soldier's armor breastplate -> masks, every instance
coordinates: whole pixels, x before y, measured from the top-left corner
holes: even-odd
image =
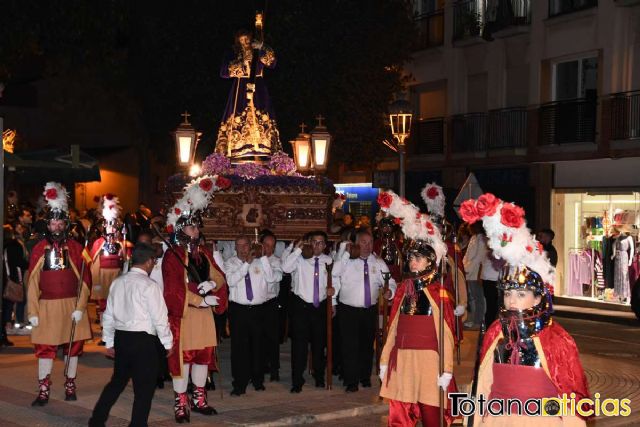
[[[541,367],[540,357],[534,343],[533,337],[537,335],[534,322],[521,319],[514,319],[508,323],[501,320],[504,339],[503,337],[496,346],[494,353],[494,362],[501,363],[513,364],[516,359],[518,365]]]
[[[48,248],[45,248],[44,255],[44,260],[43,271],[58,271],[65,270],[71,268],[70,260],[69,257],[68,248],[64,247],[52,247]]]
[[[411,315],[433,315],[433,312],[431,304],[423,289],[423,282],[413,279],[412,284],[414,287],[414,296],[406,292],[400,309],[402,314]]]
[[[394,241],[391,237],[383,237],[381,251],[381,257],[387,265],[395,265],[398,259],[398,250],[396,245]]]

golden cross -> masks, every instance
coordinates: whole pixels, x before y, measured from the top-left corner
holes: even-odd
[[[318,119],[318,127],[322,127],[322,120],[323,120],[327,119],[321,115],[318,115],[316,118],[317,121]]]
[[[185,112],[180,115],[184,118],[184,123],[187,124],[189,124],[188,118],[190,115],[185,109]]]
[[[305,129],[307,126],[304,122],[299,125],[301,129],[301,133],[305,134],[303,133],[305,133]]]

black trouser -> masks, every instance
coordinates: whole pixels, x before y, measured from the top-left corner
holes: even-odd
[[[162,381],[167,380],[171,378],[168,367],[168,360],[166,356],[167,352],[160,340],[157,336],[155,341],[159,364],[158,373],[157,377],[158,381]]]
[[[367,308],[358,308],[343,304],[339,304],[338,310],[342,351],[343,375],[345,385],[357,385],[359,381],[369,381],[370,379],[373,362],[373,349],[376,329],[377,309],[377,305]]]
[[[235,390],[245,390],[250,379],[256,388],[264,383],[264,375],[263,330],[265,322],[265,313],[264,304],[252,306],[229,302],[229,317],[231,333],[231,366],[233,379],[232,385]]]
[[[324,352],[326,344],[326,300],[320,303],[320,307],[316,308],[311,303],[307,303],[298,296],[292,297],[292,304],[291,308],[292,314],[291,318],[292,358],[291,362],[292,368],[292,380],[293,386],[302,386],[304,382],[303,372],[306,368],[309,344],[311,344],[313,371],[313,375],[317,382],[324,380],[325,361]]]
[[[485,323],[486,329],[490,326],[497,317],[498,310],[499,304],[499,295],[497,287],[497,281],[482,280],[483,290],[486,302]]]
[[[265,320],[263,325],[264,343],[264,353],[266,365],[267,365],[271,374],[275,374],[279,372],[280,366],[280,358],[279,321],[279,307],[278,298],[273,298],[264,304],[264,318]]]
[[[131,378],[133,383],[134,399],[130,426],[146,426],[156,385],[159,365],[156,345],[157,337],[150,335],[145,332],[133,332],[116,330],[114,341],[115,356],[114,371],[110,382],[106,385],[95,406],[88,426],[104,426],[110,411]]]
[[[279,337],[280,343],[284,343],[290,335],[287,329],[287,325],[289,320],[289,307],[292,295],[291,290],[291,274],[284,274],[280,284],[280,291],[278,295],[279,311]]]

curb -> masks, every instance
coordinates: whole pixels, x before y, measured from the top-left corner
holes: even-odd
[[[558,317],[592,321],[612,323],[627,326],[631,326],[636,327],[640,326],[640,323],[638,319],[634,317],[632,318],[628,317],[614,316],[596,313],[587,313],[570,310],[560,310],[556,309],[553,314]]]
[[[274,427],[309,424],[330,421],[345,418],[357,417],[363,415],[382,414],[386,413],[388,409],[388,405],[380,403],[378,404],[369,405],[332,412],[318,414],[298,415],[287,417],[272,421],[261,423],[239,424],[243,426],[260,427]]]

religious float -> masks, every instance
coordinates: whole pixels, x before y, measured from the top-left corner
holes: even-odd
[[[305,133],[304,124],[300,134],[292,142],[295,161],[283,151],[275,116],[263,76],[266,69],[273,69],[276,64],[275,50],[263,43],[262,16],[259,12],[256,17],[256,37],[246,31],[236,33],[234,46],[227,54],[221,67],[220,77],[233,81],[218,132],[215,149],[202,163],[201,174],[216,174],[229,180],[231,185],[225,190],[217,192],[204,215],[202,231],[207,239],[233,240],[240,235],[252,235],[265,228],[272,230],[280,240],[300,239],[305,233],[315,230],[329,231],[336,200],[335,189],[332,182],[324,176],[304,176],[304,172],[320,172],[326,169],[331,137],[322,123],[322,117],[318,116],[318,126],[310,133]],[[168,180],[168,194],[176,194],[192,177],[179,173]],[[187,114],[181,130],[188,130]],[[181,149],[178,135],[176,135],[177,149]]]

